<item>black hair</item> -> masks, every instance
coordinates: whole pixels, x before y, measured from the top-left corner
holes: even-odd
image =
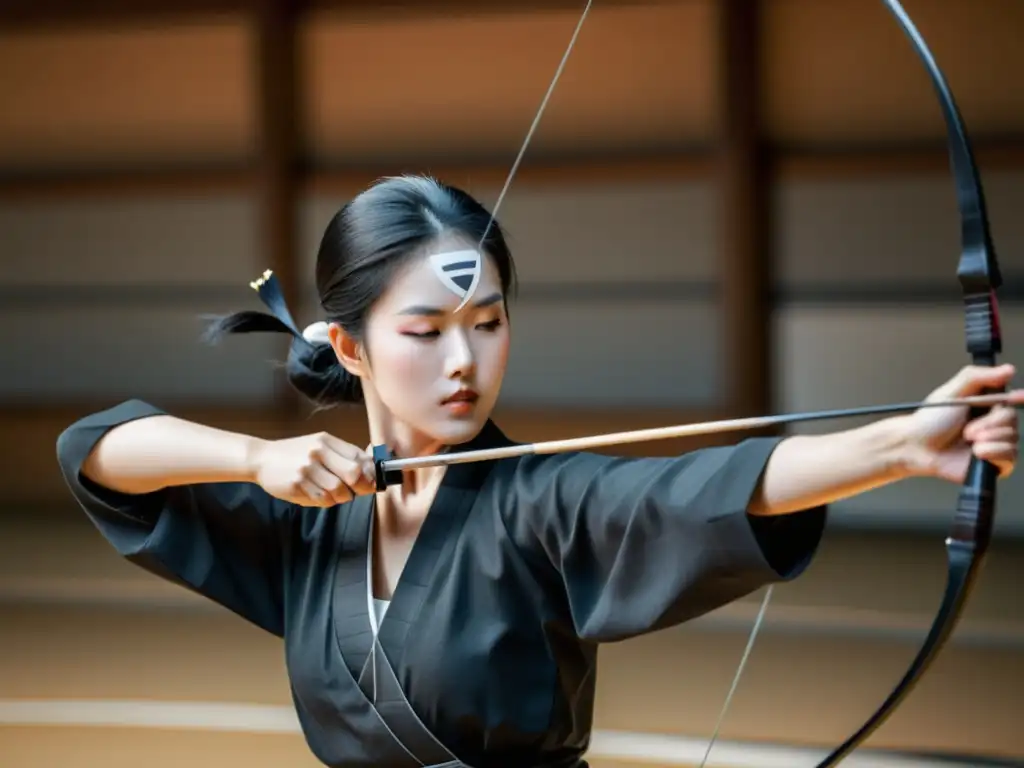
[[[326,321],[339,324],[344,331],[358,341],[363,341],[367,315],[404,263],[443,236],[467,238],[495,263],[506,302],[515,290],[515,267],[501,227],[481,203],[462,190],[425,176],[401,176],[382,179],[345,204],[328,223],[320,243],[316,267],[316,286]],[[229,333],[279,332],[293,335],[286,366],[289,383],[319,407],[362,402],[361,380],[347,371],[339,362],[330,343],[305,338],[288,311],[275,276],[268,272],[252,284],[273,314],[247,310],[214,320],[205,337],[211,341]]]

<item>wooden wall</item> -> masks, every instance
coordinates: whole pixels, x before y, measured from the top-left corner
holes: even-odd
[[[337,207],[380,174],[432,172],[493,204],[582,10],[583,2],[293,3],[175,2],[41,2],[0,11],[0,102],[13,107],[0,113],[0,446],[0,702],[33,698],[233,702],[288,705],[279,645],[118,561],[74,509],[56,470],[53,440],[82,413],[128,397],[146,398],[189,418],[270,436],[326,427],[348,440],[365,439],[358,411],[317,415],[296,410],[273,363],[284,355],[281,338],[240,338],[212,349],[198,343],[202,315],[257,305],[247,283],[269,266],[282,276],[301,323],[318,319],[311,274],[320,232]],[[513,312],[514,352],[498,419],[516,439],[542,439],[745,414],[859,405],[920,398],[966,362],[956,271],[959,225],[938,105],[920,63],[883,4],[848,0],[597,0],[500,215],[515,251],[522,288]],[[722,738],[819,746],[837,743],[879,703],[907,664],[936,608],[944,575],[942,541],[957,489],[925,481],[900,484],[835,507],[823,556],[800,582],[780,589]],[[872,744],[1024,757],[1018,724],[1024,708],[1024,616],[1014,595],[1024,573],[1024,472],[1001,484],[996,546],[964,625],[938,665]],[[976,146],[1003,273],[1005,358],[1015,360],[1024,338],[1024,91],[1011,85],[1024,60],[1017,38],[1024,12],[1017,0],[905,0],[953,87]],[[606,649],[597,724],[604,729],[705,738],[710,733],[756,611],[759,595],[684,629]],[[313,764],[295,735],[0,725],[0,763],[19,766],[243,761],[250,765]],[[667,454],[711,441],[675,441],[621,450]]]

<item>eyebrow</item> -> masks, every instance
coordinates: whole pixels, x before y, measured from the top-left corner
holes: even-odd
[[[405,315],[432,316],[439,316],[444,314],[445,310],[437,307],[422,305],[414,305],[401,310],[398,314]],[[503,298],[501,293],[496,292],[472,304],[476,308],[484,308],[500,302]]]

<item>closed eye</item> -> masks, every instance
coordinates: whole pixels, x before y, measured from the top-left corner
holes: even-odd
[[[426,339],[436,338],[440,336],[441,332],[436,329],[423,332],[403,331],[402,335],[415,338]],[[495,319],[484,323],[477,324],[476,328],[487,332],[492,332],[502,325],[502,321],[499,317]]]

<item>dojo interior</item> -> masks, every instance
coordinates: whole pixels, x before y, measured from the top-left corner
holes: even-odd
[[[202,315],[260,306],[248,283],[270,267],[278,275],[301,325],[319,319],[312,272],[319,235],[335,209],[380,175],[429,172],[494,204],[586,4],[581,0],[312,0],[38,1],[0,7],[0,541],[0,765],[9,768],[307,767],[319,766],[295,727],[280,642],[228,613],[121,561],[75,506],[55,463],[55,437],[76,418],[128,398],[141,398],[189,419],[272,438],[323,429],[361,445],[367,440],[361,410],[311,413],[289,390],[273,362],[287,353],[284,338],[261,334],[211,348],[199,343]],[[498,215],[515,253],[521,288],[512,310],[513,353],[496,420],[515,440],[533,441],[734,417],[918,400],[968,362],[959,283],[960,222],[940,105],[917,55],[882,1],[870,0],[595,0]],[[810,766],[862,724],[894,687],[920,646],[939,606],[946,576],[945,539],[959,488],[925,480],[901,483],[834,506],[819,554],[802,578],[777,587],[707,766]],[[992,549],[955,633],[909,697],[844,766],[1024,766],[1024,471],[1000,483]],[[1024,46],[1024,5],[1017,0],[904,0],[953,90],[972,141],[1002,274],[1003,358],[1024,366]],[[688,625],[602,648],[591,767],[697,766],[713,731],[764,594],[757,593]],[[722,435],[609,448],[623,454],[667,455],[746,436]],[[842,429],[863,419],[789,426],[792,433]]]

